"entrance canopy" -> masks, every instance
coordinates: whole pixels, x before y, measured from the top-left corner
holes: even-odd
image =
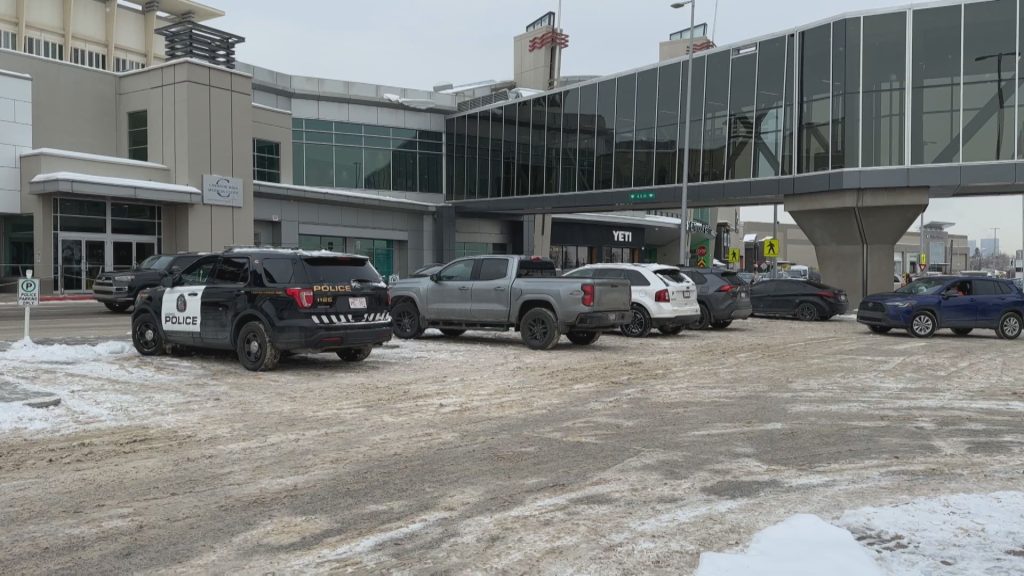
[[[202,204],[202,192],[195,187],[142,180],[136,180],[68,172],[42,173],[31,179],[29,194],[38,195],[55,193],[74,194],[178,204]]]

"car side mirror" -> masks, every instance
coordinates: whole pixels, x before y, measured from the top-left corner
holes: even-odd
[[[173,287],[176,276],[166,275],[161,278],[161,286],[167,288]]]
[[[429,276],[429,280],[435,283],[439,282],[439,275],[437,274],[432,274]]]

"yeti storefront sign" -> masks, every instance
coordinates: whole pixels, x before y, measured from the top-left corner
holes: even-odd
[[[215,175],[203,175],[203,203],[209,205],[218,205],[236,207],[243,207],[243,180],[238,178],[227,177]]]
[[[164,331],[199,333],[201,325],[201,308],[202,294],[206,287],[182,287],[167,289],[163,298],[161,319]]]

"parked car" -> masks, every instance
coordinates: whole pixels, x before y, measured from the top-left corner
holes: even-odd
[[[893,293],[872,295],[865,298],[859,308],[858,321],[868,326],[872,332],[883,334],[895,329],[905,329],[912,335],[919,338],[932,337],[938,329],[950,329],[957,335],[966,336],[976,329],[992,329],[1003,339],[1015,339],[1020,336],[1024,322],[1024,293],[1016,289],[1010,281],[967,276],[942,276],[918,279]]]
[[[737,272],[737,276],[744,281],[747,285],[752,285],[757,281],[757,277],[754,273],[748,272]]]
[[[675,267],[655,264],[592,264],[577,269],[564,276],[571,278],[615,278],[629,280],[632,296],[632,321],[620,327],[621,332],[628,337],[646,337],[654,328],[667,335],[677,335],[688,325],[701,319],[696,285]]]
[[[153,356],[185,348],[235,350],[241,364],[248,370],[261,371],[274,369],[283,353],[334,352],[345,362],[358,362],[368,358],[373,347],[391,340],[391,321],[388,311],[388,287],[365,256],[323,252],[256,248],[227,250],[223,253],[201,256],[181,273],[164,277],[160,286],[140,292],[132,318],[132,336],[136,351],[145,356]]]
[[[133,306],[140,291],[160,285],[162,279],[173,272],[184,270],[200,257],[192,252],[172,255],[152,255],[130,270],[121,272],[107,271],[100,274],[93,285],[94,297],[111,311],[119,313],[127,311]]]
[[[774,280],[766,280],[751,287],[750,296],[754,315],[765,316],[790,317],[805,321],[827,320],[837,315],[845,314],[848,309],[848,300],[845,291],[812,281]]]
[[[507,256],[479,256],[455,260],[430,277],[402,280],[392,286],[392,310],[394,335],[403,339],[420,337],[427,328],[436,328],[449,337],[458,337],[468,330],[519,331],[524,342],[530,349],[545,350],[553,348],[564,333],[573,344],[588,345],[597,341],[603,331],[627,323],[631,320],[629,283],[623,279],[580,279],[555,277],[555,265],[551,260],[537,257]]]
[[[697,285],[701,319],[687,327],[693,329],[725,329],[734,321],[748,318],[752,313],[752,306],[750,300],[750,288],[734,271],[688,268],[682,267],[680,271]]]

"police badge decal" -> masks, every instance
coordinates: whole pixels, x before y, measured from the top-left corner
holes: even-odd
[[[179,313],[184,313],[187,308],[187,301],[186,296],[182,294],[178,296],[176,302],[176,308]]]

